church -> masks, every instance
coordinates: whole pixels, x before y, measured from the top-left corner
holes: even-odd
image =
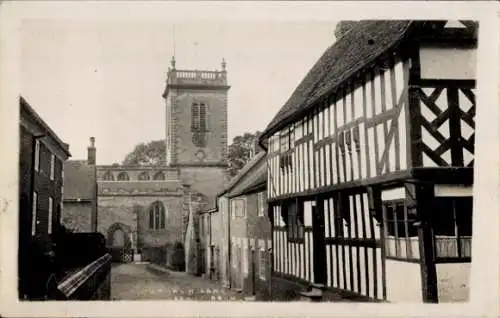
[[[96,154],[95,139],[91,137],[87,160],[69,160],[65,165],[63,212],[62,220],[67,227],[76,231],[87,232],[97,231],[106,236],[108,247],[118,247],[133,251],[125,260],[139,259],[141,252],[149,248],[166,247],[166,263],[171,267],[181,264],[191,264],[190,258],[196,259],[192,253],[197,250],[184,248],[198,243],[194,232],[186,238],[189,223],[198,212],[214,205],[213,198],[224,189],[228,179],[227,171],[228,127],[227,122],[228,110],[227,95],[230,87],[227,82],[226,64],[223,59],[220,71],[182,70],[176,68],[176,62],[174,56],[169,67],[164,93],[166,124],[165,130],[166,154],[166,164],[161,166],[96,165]],[[176,259],[171,255],[179,248],[186,250],[184,259]]]

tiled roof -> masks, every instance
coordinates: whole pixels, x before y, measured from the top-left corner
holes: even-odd
[[[65,200],[71,200],[80,199],[84,200],[93,199],[96,191],[96,185],[95,166],[88,165],[86,161],[80,160],[69,160],[64,163],[64,191],[63,195]]]
[[[360,21],[334,44],[330,46],[310,70],[285,104],[278,112],[262,134],[261,139],[266,138],[277,131],[294,121],[296,116],[303,111],[311,108],[321,98],[333,91],[357,72],[371,63],[378,57],[399,43],[407,34],[412,21],[381,20],[379,21]]]
[[[267,181],[267,162],[265,156],[255,156],[256,160],[249,163],[250,167],[245,175],[241,178],[238,181],[230,191],[228,191],[227,196],[230,198],[244,194],[254,189],[262,183],[262,181]]]
[[[236,176],[231,179],[228,185],[225,190],[217,195],[217,197],[229,192],[239,183],[241,179],[243,179],[250,170],[261,160],[266,157],[266,154],[263,150],[256,155],[252,158],[250,160],[239,172]]]

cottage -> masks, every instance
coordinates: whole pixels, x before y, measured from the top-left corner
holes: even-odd
[[[88,156],[87,160],[69,160],[64,163],[64,169],[65,173],[63,203],[64,208],[62,214],[62,221],[67,227],[76,232],[97,232],[97,181],[96,158],[95,138],[91,136],[88,151]]]
[[[467,299],[469,266],[471,260],[472,204],[475,98],[475,56],[477,48],[477,23],[468,21],[360,21],[329,48],[312,68],[262,134],[260,142],[267,149],[269,214],[273,229],[273,281],[319,288],[323,299],[329,299],[337,292],[366,299],[395,302],[401,301],[438,302]]]
[[[231,248],[232,282],[234,288],[240,289],[247,294],[252,295],[259,299],[269,299],[271,294],[270,285],[270,261],[271,239],[271,229],[268,217],[267,208],[265,203],[267,178],[267,166],[265,152],[260,152],[247,164],[232,188],[224,194],[230,201],[230,221],[229,225],[231,241],[230,250]]]

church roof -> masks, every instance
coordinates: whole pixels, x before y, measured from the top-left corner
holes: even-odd
[[[63,200],[92,200],[96,194],[96,181],[95,166],[91,165],[88,165],[86,160],[69,160],[64,163],[64,187]]]
[[[396,46],[409,32],[412,21],[383,20],[375,21],[366,20],[358,23],[335,43],[328,48],[310,70],[289,98],[269,124],[261,136],[261,140],[269,136],[292,123],[315,105],[319,100],[338,88],[343,83],[359,71],[375,61],[380,56],[391,48]]]

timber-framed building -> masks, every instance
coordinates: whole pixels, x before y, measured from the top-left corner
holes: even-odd
[[[469,267],[471,261],[473,168],[474,158],[475,75],[478,24],[470,21],[360,21],[327,50],[312,68],[268,126],[260,138],[261,145],[267,150],[268,172],[268,210],[273,229],[272,278],[320,287],[325,298],[337,291],[373,300],[396,302],[400,301],[437,302],[467,299]]]

